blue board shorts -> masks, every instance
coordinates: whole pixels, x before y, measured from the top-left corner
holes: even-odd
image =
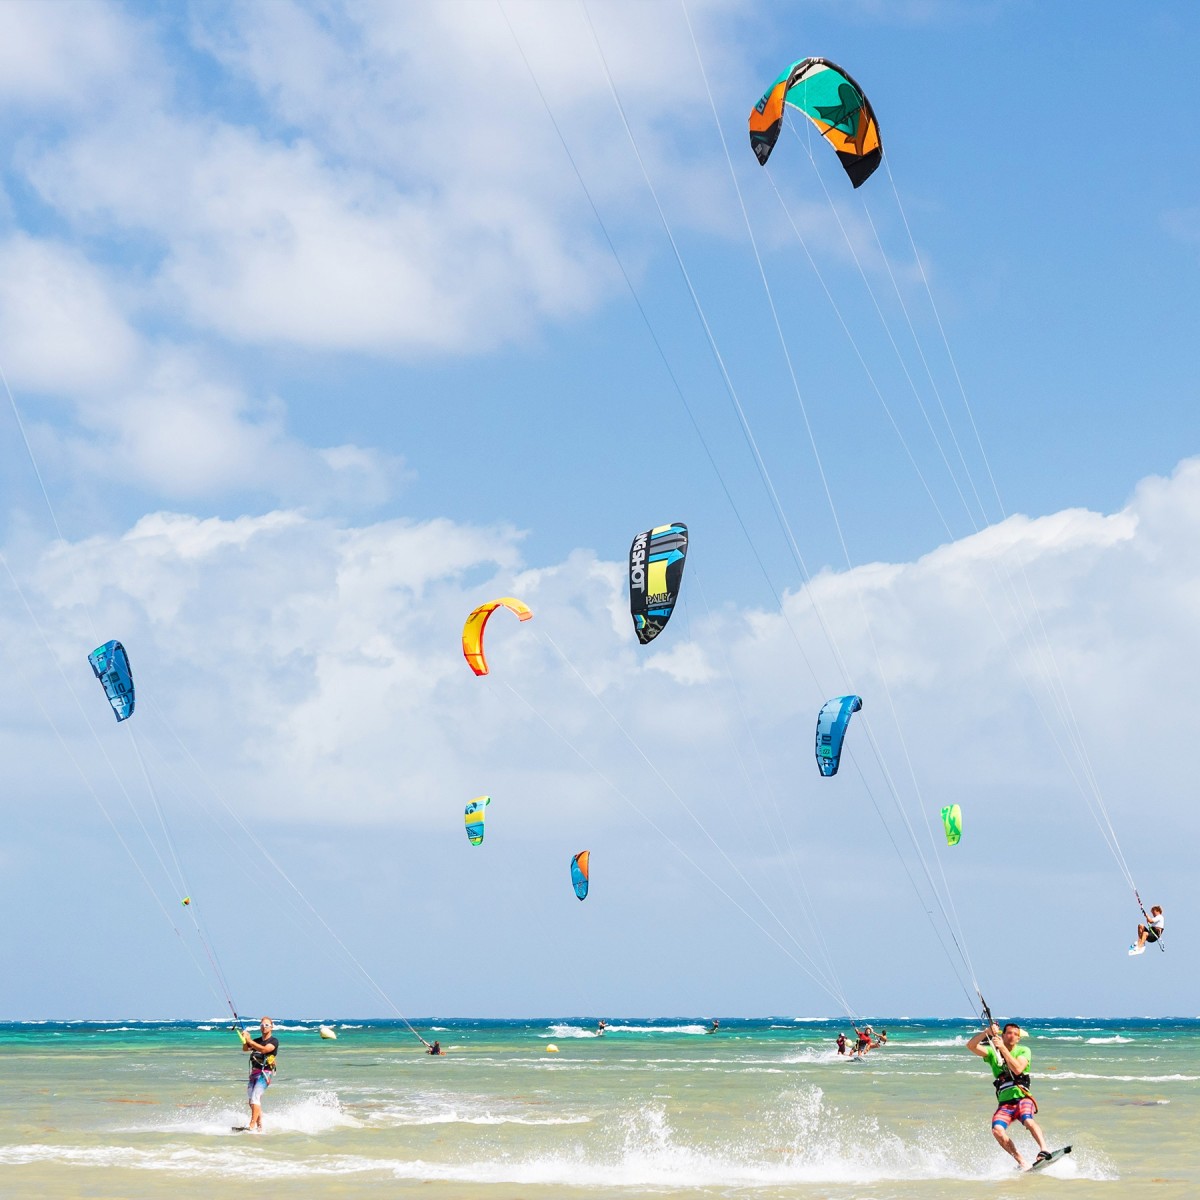
[[[1036,1112],[1036,1106],[1034,1101],[1026,1096],[1016,1100],[1000,1104],[993,1115],[992,1126],[1006,1129],[1014,1118],[1023,1123],[1032,1118]]]
[[[247,1087],[247,1094],[248,1102],[253,1105],[261,1104],[262,1095],[270,1083],[270,1073],[261,1071],[251,1071]]]

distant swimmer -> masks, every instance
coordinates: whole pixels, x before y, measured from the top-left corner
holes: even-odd
[[[719,1020],[713,1019],[711,1022],[710,1028],[706,1030],[706,1033],[711,1034],[715,1034],[719,1028]]]
[[[276,1067],[276,1058],[279,1047],[278,1039],[273,1033],[273,1021],[268,1017],[262,1017],[260,1023],[260,1034],[257,1041],[240,1029],[236,1029],[242,1042],[242,1050],[250,1054],[250,1069],[247,1090],[247,1096],[251,1116],[246,1130],[262,1132],[262,1097],[270,1083]]]
[[[1165,926],[1162,907],[1155,905],[1150,910],[1147,920],[1147,924],[1139,924],[1137,941],[1129,949],[1129,955],[1139,955],[1145,952],[1146,945],[1160,942],[1164,934]]]
[[[435,1039],[427,1048],[426,1053],[435,1056],[440,1056],[445,1054],[440,1045],[440,1041]]]
[[[607,1028],[607,1022],[603,1019],[599,1019],[597,1027],[597,1036],[603,1036]]]
[[[838,1055],[845,1055],[847,1042],[844,1033],[839,1033],[836,1040],[837,1050]]]
[[[993,1022],[987,1030],[979,1032],[968,1041],[966,1048],[986,1061],[992,1067],[998,1104],[992,1118],[992,1133],[998,1143],[1024,1170],[1029,1168],[1007,1131],[1014,1117],[1025,1127],[1040,1148],[1034,1165],[1049,1159],[1051,1155],[1039,1126],[1033,1119],[1039,1108],[1030,1091],[1029,1067],[1032,1053],[1028,1048],[1018,1044],[1022,1035],[1020,1027],[1014,1023],[1007,1023],[1002,1030]],[[984,1040],[990,1044],[985,1048],[981,1047]]]

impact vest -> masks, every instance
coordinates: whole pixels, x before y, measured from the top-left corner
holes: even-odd
[[[278,1048],[278,1041],[273,1035],[261,1044],[271,1046],[270,1051],[266,1053],[259,1051],[252,1051],[250,1057],[250,1066],[253,1071],[274,1071],[276,1067],[276,1055]]]
[[[990,1056],[988,1060],[994,1072],[993,1084],[998,1097],[1005,1091],[1015,1088],[1020,1089],[1026,1096],[1030,1095],[1031,1080],[1028,1071],[1014,1075],[1011,1069],[1001,1055],[992,1047],[990,1051]]]

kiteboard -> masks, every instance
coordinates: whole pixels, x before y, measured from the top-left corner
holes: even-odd
[[[251,1130],[251,1127],[246,1125],[231,1125],[231,1130],[236,1132],[249,1131]]]
[[[1064,1156],[1072,1152],[1072,1146],[1068,1145],[1050,1152],[1049,1156],[1033,1163],[1027,1170],[1030,1171],[1037,1171],[1052,1164]]]

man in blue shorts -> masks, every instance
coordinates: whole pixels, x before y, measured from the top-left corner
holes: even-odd
[[[1009,1125],[1015,1119],[1025,1127],[1040,1148],[1035,1162],[1051,1157],[1042,1133],[1033,1117],[1039,1109],[1030,1091],[1029,1067],[1032,1051],[1018,1044],[1022,1035],[1020,1027],[1014,1023],[1007,1023],[1002,1030],[994,1022],[988,1029],[973,1036],[967,1043],[967,1049],[987,1061],[993,1071],[998,1106],[992,1117],[992,1133],[1002,1148],[1013,1157],[1022,1170],[1028,1167],[1008,1132]],[[989,1043],[985,1049],[981,1045],[985,1040]]]
[[[263,1017],[260,1022],[261,1032],[257,1041],[239,1029],[243,1051],[250,1054],[250,1070],[247,1088],[247,1097],[251,1115],[247,1130],[262,1132],[262,1096],[269,1085],[276,1066],[276,1057],[279,1045],[278,1039],[273,1033],[273,1023],[270,1017]]]

